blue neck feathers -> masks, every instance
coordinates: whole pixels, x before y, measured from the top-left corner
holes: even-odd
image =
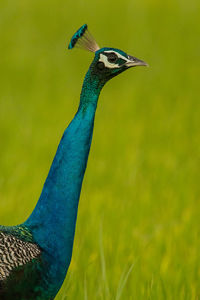
[[[24,224],[30,229],[36,242],[39,244],[44,251],[44,258],[50,264],[49,279],[52,283],[55,279],[60,286],[64,279],[71,260],[78,205],[82,183],[86,167],[92,138],[94,121],[98,98],[101,90],[104,84],[100,82],[96,76],[91,75],[91,69],[89,69],[84,81],[82,89],[79,108],[75,116],[65,131],[61,140],[37,205],[28,219]]]

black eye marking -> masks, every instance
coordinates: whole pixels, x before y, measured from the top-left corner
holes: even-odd
[[[113,63],[115,63],[117,61],[118,57],[114,52],[110,52],[112,53],[106,53],[106,55],[108,58],[108,62]]]
[[[101,72],[105,67],[105,66],[103,62],[99,62],[97,63],[97,67]]]

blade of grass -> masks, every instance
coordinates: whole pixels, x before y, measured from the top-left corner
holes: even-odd
[[[88,300],[87,287],[87,281],[86,276],[85,274],[84,283],[84,300]]]
[[[107,279],[106,269],[106,265],[104,253],[103,242],[103,227],[101,223],[100,228],[99,239],[100,255],[101,262],[102,276],[104,290],[105,294],[105,298],[108,299],[109,299],[110,294],[109,287]]]
[[[135,263],[133,263],[130,267],[126,273],[125,270],[123,271],[121,276],[119,282],[117,290],[116,297],[115,299],[118,300],[120,299],[125,286],[130,275],[132,270],[135,265]]]

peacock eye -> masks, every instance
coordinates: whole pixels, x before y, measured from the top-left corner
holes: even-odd
[[[103,70],[105,66],[103,62],[99,62],[97,63],[97,67],[99,70]]]
[[[106,57],[108,57],[108,61],[111,63],[115,63],[118,58],[118,57],[115,53],[111,53]]]

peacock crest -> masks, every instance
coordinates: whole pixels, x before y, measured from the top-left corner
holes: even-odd
[[[72,37],[72,38],[69,44],[68,49],[71,49],[75,47],[79,48],[93,52],[95,52],[100,49],[100,48],[94,38],[88,30],[88,28],[87,24],[84,24],[84,25],[80,27]]]

